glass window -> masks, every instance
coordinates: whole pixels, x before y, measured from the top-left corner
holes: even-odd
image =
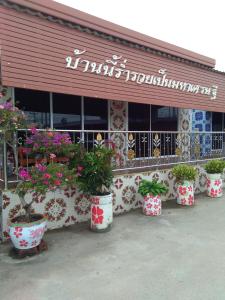
[[[162,133],[154,134],[153,132],[152,141],[152,153],[157,152],[159,148],[160,154],[161,156],[172,155],[176,154],[175,153],[176,143],[175,145],[176,138],[176,134],[170,133],[170,131],[177,131],[178,110],[177,108],[161,106],[153,105],[151,107],[151,130],[154,131],[163,131]]]
[[[19,88],[15,88],[15,102],[17,106],[25,112],[28,118],[28,123],[35,123],[37,127],[42,128],[49,128],[50,126],[50,96],[48,92],[39,91],[35,90],[31,90]]]
[[[56,129],[66,129],[76,130],[81,129],[81,97],[79,96],[69,95],[65,94],[53,93],[53,127]]]
[[[131,131],[150,131],[150,105],[146,104],[130,103],[128,105],[128,130]],[[135,154],[135,157],[146,157],[150,156],[149,149],[150,149],[149,145],[150,141],[150,133],[132,133],[132,136],[129,137],[130,143],[132,146],[130,138],[133,137],[134,141],[132,149],[128,150],[133,150]]]
[[[216,131],[221,132],[223,131],[223,113],[217,112],[212,112],[212,131]],[[222,133],[215,133],[213,134],[212,135],[212,148],[213,150],[217,150],[222,149],[222,145],[223,135]]]
[[[84,100],[84,129],[87,130],[108,130],[108,104],[107,100],[98,99],[94,98],[89,98],[85,97]]]
[[[151,130],[154,131],[177,131],[177,122],[178,110],[177,108],[161,106],[153,105],[151,105]]]

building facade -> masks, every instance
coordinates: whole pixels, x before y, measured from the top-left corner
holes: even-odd
[[[168,166],[162,171],[157,166],[177,162],[176,157],[180,155],[186,162],[210,156],[212,152],[223,154],[225,98],[225,77],[223,72],[215,70],[215,60],[144,35],[100,19],[52,1],[36,0],[0,0],[0,63],[1,71],[0,80],[3,97],[1,101],[13,100],[27,114],[29,122],[37,124],[39,128],[47,128],[70,131],[76,141],[83,140],[87,147],[97,142],[110,141],[114,143],[119,154],[115,166],[116,170],[113,189],[114,199],[114,213],[121,213],[140,206],[141,200],[137,192],[138,184],[142,178],[155,178],[163,182],[170,188],[165,200],[175,198],[174,179]],[[49,213],[49,228],[54,228],[86,220],[89,212],[89,200],[75,191],[64,191],[57,195],[51,193],[44,199],[37,198],[34,210]],[[1,193],[1,229],[2,238],[7,236],[7,219],[17,214],[20,209],[18,198],[8,190]],[[205,190],[205,175],[199,166],[199,175],[195,188],[197,193]],[[197,145],[194,149],[191,144]]]

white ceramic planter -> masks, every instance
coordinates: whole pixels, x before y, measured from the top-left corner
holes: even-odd
[[[9,234],[12,242],[15,248],[20,249],[30,249],[39,245],[46,229],[47,223],[46,219],[41,215],[34,215],[38,218],[40,218],[36,221],[29,223],[14,222],[13,219],[9,225]]]
[[[157,216],[161,215],[161,199],[159,195],[155,196],[149,194],[145,196],[143,200],[143,214],[145,214],[147,216]]]
[[[207,174],[207,195],[213,198],[221,197],[222,195],[222,181],[221,174],[219,173],[217,174]]]
[[[112,199],[112,194],[108,194],[110,195],[98,196],[91,196],[91,229],[92,231],[101,232],[110,230],[110,229],[112,225],[113,218]]]
[[[193,183],[189,181],[183,181],[183,183],[181,184],[177,184],[177,203],[181,205],[186,205],[190,206],[194,205],[194,192]]]

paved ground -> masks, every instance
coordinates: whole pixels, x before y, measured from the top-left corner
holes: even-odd
[[[115,218],[113,228],[111,232],[100,234],[93,233],[87,230],[87,224],[77,225],[66,229],[50,232],[45,236],[50,250],[38,256],[21,261],[15,261],[7,256],[9,245],[0,245],[0,299],[9,300],[101,300],[105,299],[132,300],[225,300],[225,197],[218,199],[211,199],[198,195],[195,207],[181,207],[172,202],[165,204],[162,217],[147,217],[142,215],[139,210]]]

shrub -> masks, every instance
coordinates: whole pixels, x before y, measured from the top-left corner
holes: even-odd
[[[224,168],[225,168],[225,161],[216,159],[214,160],[212,160],[208,162],[204,165],[204,168],[208,174],[213,174],[222,173]]]
[[[74,160],[72,165],[74,166],[77,176],[76,183],[80,191],[86,194],[93,195],[105,195],[109,193],[110,186],[112,185],[113,177],[112,169],[111,160],[114,154],[114,151],[105,147],[97,146],[92,150],[88,152],[84,151],[81,156],[81,157]]]
[[[164,185],[159,183],[155,180],[151,181],[145,180],[143,179],[140,183],[140,185],[138,191],[142,196],[145,196],[149,194],[152,194],[153,196],[160,195],[167,192],[168,190],[168,188]]]
[[[197,173],[196,169],[192,166],[191,166],[184,164],[180,164],[182,165],[178,165],[174,167],[173,166],[172,173],[176,178],[177,181],[179,182],[183,182],[184,180],[193,181],[194,181],[197,175]]]

